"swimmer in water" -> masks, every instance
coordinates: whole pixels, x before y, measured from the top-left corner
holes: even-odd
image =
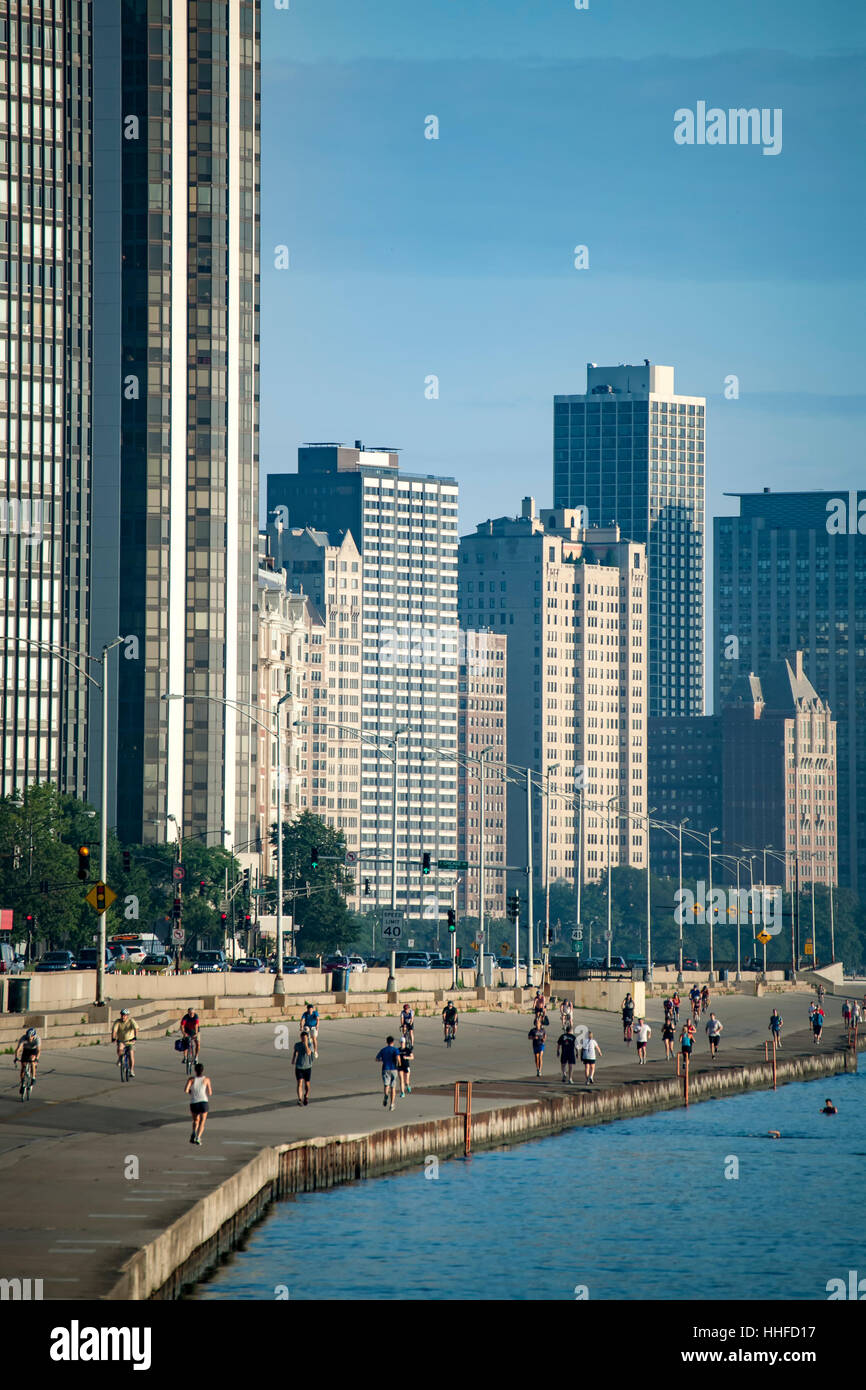
[[[838,1113],[837,1109],[829,1097],[825,1101],[825,1107],[819,1112],[823,1114],[836,1114]]]

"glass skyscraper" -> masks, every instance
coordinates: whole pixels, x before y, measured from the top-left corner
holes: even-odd
[[[619,524],[623,538],[646,544],[649,576],[649,712],[651,716],[689,716],[704,713],[705,398],[676,395],[673,367],[645,363],[604,368],[588,363],[586,393],[554,396],[554,507],[586,507],[590,527]]]
[[[775,493],[739,493],[740,516],[714,519],[714,612],[715,706],[720,710],[739,676],[760,671],[800,649],[807,678],[828,704],[836,722],[839,881],[862,895],[866,886],[866,493],[825,492]]]

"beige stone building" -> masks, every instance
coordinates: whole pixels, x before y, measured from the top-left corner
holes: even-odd
[[[612,864],[645,867],[645,825],[633,817],[646,817],[647,625],[647,573],[645,545],[623,540],[617,526],[586,528],[580,508],[536,511],[534,499],[526,498],[520,517],[489,520],[460,541],[460,616],[465,628],[488,627],[508,636],[506,735],[509,765],[531,768],[549,795],[549,826],[543,797],[536,796],[533,808],[533,862],[539,884],[561,878],[574,881],[580,865],[584,881],[601,878],[608,863],[608,837]],[[526,861],[525,792],[509,785],[507,819],[507,860],[514,865]],[[575,807],[580,792],[582,815]]]
[[[457,915],[478,916],[481,825],[480,784],[480,757],[485,754],[485,914],[490,917],[505,917],[506,875],[506,785],[503,779],[507,754],[506,732],[507,688],[507,634],[498,630],[460,630],[458,644],[458,828],[457,859],[468,861],[471,869],[454,874]]]

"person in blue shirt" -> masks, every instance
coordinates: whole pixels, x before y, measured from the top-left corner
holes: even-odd
[[[381,1063],[384,1092],[383,1105],[388,1106],[390,1099],[390,1110],[393,1111],[395,1107],[395,1096],[397,1081],[399,1050],[394,1044],[394,1037],[389,1035],[386,1040],[386,1045],[376,1054],[376,1060]]]
[[[693,1047],[693,1036],[685,1025],[682,1030],[680,1038],[681,1052],[684,1057],[691,1055]]]
[[[307,1002],[301,1018],[301,1028],[308,1031],[310,1041],[312,1045],[314,1058],[318,1059],[318,1030],[319,1014],[314,1004]]]

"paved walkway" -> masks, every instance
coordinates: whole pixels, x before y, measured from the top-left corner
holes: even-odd
[[[120,1084],[112,1047],[52,1049],[44,1054],[32,1100],[21,1105],[11,1057],[6,1056],[6,1081],[0,1088],[0,1223],[4,1231],[1,1277],[42,1278],[46,1298],[99,1298],[109,1290],[123,1261],[264,1147],[314,1136],[363,1133],[452,1114],[454,1079],[474,1080],[473,1109],[499,1107],[562,1088],[554,1047],[549,1047],[543,1079],[535,1078],[526,1014],[465,1012],[454,1048],[444,1048],[440,1021],[428,1017],[417,1024],[413,1092],[391,1112],[383,1108],[376,1053],[396,1025],[380,1018],[333,1021],[322,1026],[309,1108],[298,1108],[289,1053],[296,1036],[291,1027],[288,1049],[276,1047],[279,1024],[239,1025],[205,1030],[201,1054],[215,1089],[204,1145],[191,1147],[184,1073],[171,1038],[139,1044],[136,1080]],[[581,1011],[575,1018],[593,1029],[605,1054],[598,1064],[596,1089],[670,1074],[673,1064],[663,1060],[660,1004],[651,1004],[649,1017],[654,1029],[647,1067],[638,1067],[634,1047],[625,1047],[617,1017]],[[719,1001],[718,1014],[726,1025],[719,1065],[761,1058],[769,1015],[778,995],[759,1000],[735,996]],[[780,1008],[787,1020],[785,1051],[814,1050],[805,1028],[808,996],[782,997]],[[702,1027],[694,1066],[702,1070],[710,1064]],[[824,1047],[836,1045],[842,1037],[838,1020],[826,1027]],[[554,1043],[560,1031],[557,1013],[548,1032]]]

